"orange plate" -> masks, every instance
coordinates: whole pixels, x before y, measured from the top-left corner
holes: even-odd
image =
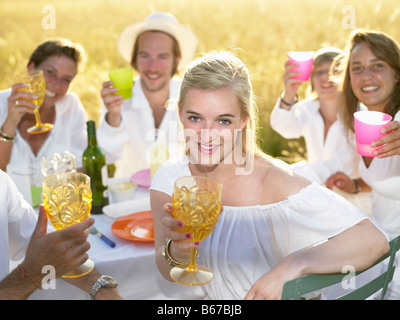
[[[113,224],[111,228],[113,233],[117,236],[121,238],[133,241],[146,242],[154,242],[154,225],[152,216],[151,211],[144,211],[131,214],[120,218],[116,220]]]

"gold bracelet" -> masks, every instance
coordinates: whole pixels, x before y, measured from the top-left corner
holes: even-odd
[[[0,141],[7,142],[13,142],[14,140],[14,138],[8,138],[5,136],[0,132]]]
[[[3,132],[3,128],[1,126],[0,131],[0,140],[6,142],[10,142],[14,140],[15,136],[11,136]]]
[[[165,258],[168,264],[172,267],[187,265],[188,264],[185,264],[178,262],[171,257],[169,250],[170,245],[172,240],[170,238],[166,238],[166,243],[163,248],[161,253]]]

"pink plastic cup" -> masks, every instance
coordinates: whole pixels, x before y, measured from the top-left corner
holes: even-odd
[[[386,125],[393,120],[391,116],[385,113],[374,111],[359,111],[354,113],[354,120],[355,134],[358,154],[368,157],[374,157],[373,151],[379,148],[372,148],[370,144],[373,141],[385,135],[380,133],[380,129]]]
[[[292,52],[288,52],[288,56],[291,61],[291,64],[297,64],[300,66],[291,70],[293,72],[298,72],[302,73],[301,75],[292,77],[295,79],[298,79],[302,81],[308,81],[312,70],[313,62],[314,51],[296,51]]]

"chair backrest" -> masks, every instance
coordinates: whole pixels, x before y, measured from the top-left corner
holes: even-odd
[[[384,260],[389,258],[388,266],[386,271],[362,286],[340,297],[336,298],[338,300],[363,300],[369,297],[373,294],[382,289],[381,298],[383,300],[389,284],[392,280],[395,267],[394,264],[394,260],[397,252],[400,248],[400,236],[399,236],[391,241],[390,242],[390,249],[388,253],[383,256],[369,268],[363,271],[350,274],[336,273],[338,274],[316,274],[308,275],[295,279],[286,282],[284,285],[281,299],[286,300],[290,299],[295,300],[300,300],[303,295],[316,291],[341,282],[347,280],[353,276],[356,276],[365,272]]]

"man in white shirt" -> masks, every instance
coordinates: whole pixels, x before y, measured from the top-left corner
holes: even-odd
[[[86,252],[90,247],[87,238],[88,234],[86,230],[94,223],[94,218],[89,218],[80,223],[58,231],[47,233],[47,218],[43,206],[41,206],[38,218],[31,206],[25,201],[8,175],[0,170],[0,300],[26,299],[37,289],[41,289],[43,280],[48,273],[42,273],[43,266],[51,266],[55,268],[56,278],[82,264],[88,257]],[[85,276],[67,280],[72,284],[89,293],[91,289],[100,277],[98,271],[94,270]],[[97,291],[95,299],[121,299],[115,287]],[[10,260],[24,260],[9,274]]]
[[[118,48],[120,53],[140,75],[135,81],[132,91],[132,98],[125,100],[119,95],[115,95],[118,89],[112,87],[113,83],[109,81],[103,83],[101,94],[103,103],[99,127],[97,133],[97,139],[100,146],[106,153],[107,163],[116,163],[117,169],[115,176],[126,176],[140,170],[149,168],[149,147],[155,143],[167,145],[170,153],[174,154],[180,150],[180,124],[175,106],[166,108],[168,100],[177,100],[180,86],[180,79],[173,78],[179,68],[183,67],[193,58],[197,45],[197,38],[193,32],[185,26],[180,24],[172,14],[159,12],[150,15],[144,21],[132,24],[122,31],[119,37]]]

